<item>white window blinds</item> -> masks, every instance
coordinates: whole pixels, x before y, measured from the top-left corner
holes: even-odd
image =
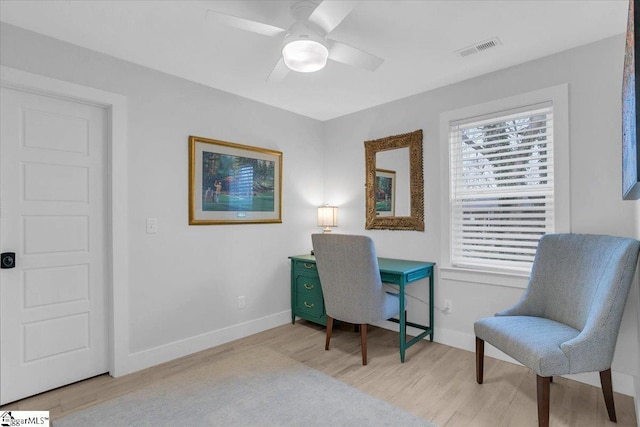
[[[551,102],[450,123],[451,219],[451,265],[470,268],[530,271],[539,239],[543,234],[553,232],[554,222],[553,141],[553,108]]]

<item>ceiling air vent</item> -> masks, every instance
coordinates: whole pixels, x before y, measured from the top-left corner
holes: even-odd
[[[466,47],[459,50],[455,51],[455,53],[462,57],[465,57],[470,55],[476,53],[492,48],[496,47],[502,44],[500,40],[496,36],[494,38],[477,43],[471,46]]]

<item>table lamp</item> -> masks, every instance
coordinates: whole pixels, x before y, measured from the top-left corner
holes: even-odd
[[[338,208],[334,206],[323,206],[318,208],[318,226],[325,227],[323,233],[331,232],[331,227],[337,227],[337,212]]]

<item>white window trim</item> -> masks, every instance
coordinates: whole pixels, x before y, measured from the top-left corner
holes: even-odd
[[[555,165],[554,174],[554,201],[557,210],[554,212],[555,228],[556,233],[570,232],[570,184],[568,83],[518,95],[445,112],[440,115],[441,179],[441,249],[442,259],[440,271],[442,279],[521,288],[526,288],[529,275],[510,272],[500,272],[477,270],[452,266],[451,261],[450,179],[449,139],[450,123],[460,120],[549,101],[553,103],[554,124],[553,133]]]

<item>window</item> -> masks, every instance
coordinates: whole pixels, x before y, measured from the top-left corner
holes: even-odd
[[[520,99],[509,99],[509,108],[489,112],[481,106],[457,114],[473,112],[474,116],[447,115],[449,191],[448,217],[450,267],[516,273],[529,273],[540,237],[544,234],[568,230],[568,146],[566,112],[560,111],[562,132],[556,132],[556,104],[552,96],[544,98],[542,90],[535,97],[525,96]],[[559,174],[562,185],[557,184],[559,163],[567,170]],[[566,109],[566,85],[565,90],[561,110]],[[556,135],[561,135],[560,150],[557,146]],[[558,164],[558,150],[561,160]],[[559,191],[565,195],[559,198]],[[490,106],[496,108],[496,102]]]

